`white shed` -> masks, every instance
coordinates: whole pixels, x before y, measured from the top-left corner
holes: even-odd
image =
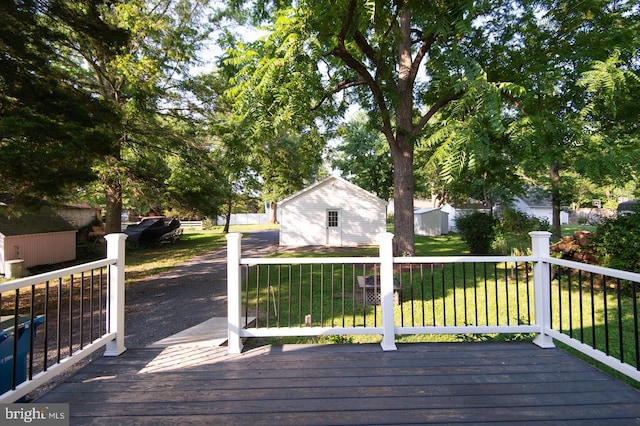
[[[426,236],[437,236],[449,233],[448,232],[449,224],[449,214],[438,208],[422,208],[414,211],[414,231],[415,235]]]
[[[386,212],[387,202],[340,177],[332,176],[310,186],[294,194],[279,202],[280,220],[280,245],[287,246],[321,245],[342,246],[373,245],[377,235],[386,231]]]

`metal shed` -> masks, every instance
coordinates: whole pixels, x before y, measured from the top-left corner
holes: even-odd
[[[437,236],[449,233],[449,214],[438,208],[422,208],[414,211],[414,234],[422,236]]]

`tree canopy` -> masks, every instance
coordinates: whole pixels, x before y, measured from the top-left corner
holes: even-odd
[[[236,88],[239,101],[237,108],[263,106],[269,107],[269,122],[277,122],[290,116],[322,116],[327,122],[343,112],[349,104],[357,104],[369,113],[373,125],[384,135],[390,150],[394,171],[395,227],[397,251],[413,253],[414,146],[433,117],[446,112],[449,118],[468,116],[470,108],[483,116],[479,121],[500,130],[500,110],[494,108],[501,92],[510,90],[509,85],[491,83],[480,65],[469,53],[474,42],[473,20],[490,11],[493,5],[466,1],[431,3],[406,1],[391,3],[344,1],[254,2],[255,18],[263,20],[269,16],[269,36],[249,46],[241,46],[236,58],[252,57],[259,53],[259,66],[244,67],[247,84]]]
[[[15,202],[23,202],[65,194],[71,189],[96,179],[93,169],[96,159],[108,152],[111,142],[111,134],[104,121],[114,113],[111,106],[82,89],[58,64],[67,60],[56,47],[65,42],[65,33],[58,27],[49,25],[47,20],[66,20],[79,31],[87,32],[89,20],[101,38],[93,40],[101,45],[107,55],[113,56],[129,37],[129,33],[106,22],[98,16],[89,16],[102,3],[94,2],[89,10],[67,9],[61,1],[48,3],[32,0],[6,0],[0,7],[0,136],[0,179],[2,183],[1,194]]]
[[[322,176],[328,140],[342,136],[342,156],[335,163],[359,184],[385,198],[393,195],[397,252],[413,253],[413,195],[428,192],[442,201],[465,195],[493,199],[518,190],[524,183],[545,186],[552,191],[556,212],[572,196],[567,184],[583,178],[599,185],[622,185],[638,172],[638,115],[640,6],[634,1],[574,0],[509,1],[503,0],[432,2],[405,0],[388,3],[350,0],[289,1],[237,0],[214,4],[206,0],[79,0],[8,0],[0,6],[0,172],[3,192],[14,198],[56,197],[93,181],[107,207],[107,231],[119,231],[122,203],[142,209],[166,204],[191,214],[214,215],[243,194],[261,192],[266,201],[275,202]],[[224,31],[217,41],[224,51],[214,71],[195,77],[191,74],[203,42],[212,35],[207,13],[219,23],[226,19],[259,25],[259,38],[245,42]],[[345,112],[355,105],[364,112],[358,120],[344,123]]]
[[[339,127],[337,133],[339,140],[338,144],[332,148],[331,162],[334,168],[340,170],[342,176],[364,189],[375,194],[385,200],[389,200],[393,192],[393,170],[388,146],[380,132],[369,127],[365,114],[361,112]]]
[[[186,0],[72,1],[68,0],[22,1],[3,2],[1,18],[8,24],[2,26],[2,42],[9,48],[4,51],[0,81],[3,101],[2,132],[2,170],[16,183],[9,189],[12,194],[20,193],[20,183],[24,192],[36,197],[60,195],[65,187],[82,185],[93,179],[106,205],[107,232],[119,232],[123,200],[129,200],[129,207],[151,208],[168,203],[199,214],[214,214],[221,203],[215,182],[220,178],[207,146],[206,137],[198,128],[196,112],[189,109],[187,82],[198,51],[209,30],[204,15],[209,3],[205,0]]]
[[[413,198],[415,191],[415,146],[422,141],[430,148],[430,163],[437,166],[445,182],[462,181],[465,175],[483,179],[482,167],[508,167],[525,182],[547,186],[552,191],[558,219],[560,204],[560,170],[572,170],[592,149],[585,149],[585,129],[589,128],[581,111],[587,101],[577,82],[596,60],[605,61],[615,48],[625,49],[625,65],[637,64],[638,5],[633,2],[581,1],[462,1],[427,3],[407,0],[392,3],[344,1],[251,2],[254,20],[264,23],[269,34],[255,44],[240,46],[235,59],[241,64],[243,57],[258,58],[260,66],[240,67],[245,84],[234,88],[238,97],[237,109],[254,110],[258,104],[269,109],[263,117],[274,123],[295,115],[309,116],[310,110],[330,123],[350,105],[357,104],[367,112],[372,126],[380,131],[387,141],[393,162],[396,242],[398,251],[413,253]],[[246,2],[232,2],[235,12]],[[500,160],[501,155],[510,156],[507,162]]]

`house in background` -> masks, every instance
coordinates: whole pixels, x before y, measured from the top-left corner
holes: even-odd
[[[0,204],[0,274],[6,275],[7,262],[22,260],[25,268],[40,265],[53,264],[76,259],[76,231],[70,224],[48,207],[42,207],[38,210],[33,210]]]
[[[449,232],[449,213],[443,211],[439,208],[426,207],[414,211],[414,231],[415,235],[426,236],[440,236]]]
[[[280,220],[280,245],[287,246],[321,245],[342,246],[375,245],[377,234],[386,232],[386,214],[387,202],[340,177],[332,176],[310,186],[294,194],[279,202]]]
[[[553,220],[553,212],[551,196],[543,192],[532,190],[528,196],[520,198],[521,197],[516,197],[513,204],[514,209],[530,216],[536,217],[540,219],[546,219],[550,225]],[[560,223],[561,225],[569,223],[569,213],[566,211],[560,211]]]
[[[64,219],[76,229],[79,229],[91,226],[101,221],[101,209],[98,207],[92,206],[86,203],[81,203],[83,204],[68,205],[56,207],[55,212]]]

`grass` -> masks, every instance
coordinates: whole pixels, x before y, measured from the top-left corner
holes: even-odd
[[[562,225],[561,230],[562,236],[572,236],[575,231],[582,230],[593,232],[596,232],[597,227],[592,225],[581,225],[575,224],[577,225]]]
[[[506,264],[491,266],[485,271],[482,265],[478,266],[475,275],[473,263],[442,265],[404,265],[393,274],[403,287],[402,294],[403,303],[395,306],[396,326],[464,325],[513,325],[523,322],[528,323],[533,313],[532,281],[527,282],[521,269],[513,273]],[[249,315],[258,317],[258,327],[292,327],[305,326],[305,316],[310,315],[311,325],[328,327],[339,326],[350,327],[381,326],[381,311],[379,306],[367,305],[363,294],[356,281],[356,276],[371,275],[374,265],[352,264],[259,266],[248,270],[247,288],[244,295]],[[401,336],[398,341],[457,341],[464,337],[453,335],[425,335],[415,336]],[[348,338],[357,343],[365,343],[379,340],[379,336],[356,335]],[[288,338],[284,340],[277,338],[268,343],[297,342],[309,342],[308,338]]]
[[[474,312],[458,309],[458,317],[453,317],[453,306],[481,306],[480,318],[485,317],[484,312],[498,312],[501,324],[507,321],[512,324],[523,321],[522,316],[503,310],[508,299],[511,306],[515,306],[516,283],[506,278],[507,272],[501,264],[489,276],[490,286],[485,294],[483,281],[465,281],[463,269],[470,267],[459,265],[445,271],[447,279],[443,281],[441,273],[433,277],[433,290],[422,296],[418,271],[403,271],[404,303],[395,307],[397,317],[427,325],[436,320],[461,325],[466,323],[479,325]],[[289,312],[296,321],[304,321],[304,313],[314,311],[313,325],[331,325],[334,316],[346,317],[344,326],[370,325],[380,320],[380,309],[362,303],[352,288],[342,289],[336,282],[354,283],[356,276],[371,272],[372,265],[367,266],[367,271],[355,270],[350,266],[336,265],[323,270],[317,264],[311,274],[314,285],[311,293],[296,288],[291,290],[292,306],[283,307],[283,300],[288,300],[287,289],[272,286],[253,290],[250,299],[255,297],[256,291],[260,293],[260,298],[272,308],[274,300],[282,318],[288,318]],[[225,246],[226,240],[221,226],[212,230],[202,231],[186,229],[182,239],[174,244],[143,248],[128,245],[126,255],[126,274],[128,284],[169,269],[195,257]],[[604,330],[604,295],[601,287],[592,293],[574,276],[569,286],[567,278],[562,281],[564,302],[571,296],[571,309],[565,303],[562,310],[554,306],[554,327],[558,328],[561,322],[564,332],[571,330],[579,337],[580,315],[590,318],[592,309],[595,313],[595,322],[582,324],[585,330],[584,343],[591,344],[595,332],[595,346],[601,349],[605,343]],[[607,293],[607,320],[613,327],[609,337],[611,355],[618,356],[618,328],[623,332],[624,360],[633,360],[635,356],[633,344],[635,325],[633,316],[626,313],[632,312],[634,301],[628,290],[620,301],[621,313],[618,317],[618,303],[613,290]],[[416,237],[415,244],[417,256],[443,256],[468,254],[468,248],[459,235],[452,234],[438,237]],[[314,338],[289,338],[249,339],[250,344],[304,342],[342,343],[379,342],[380,336],[326,336]],[[398,336],[397,342],[526,339],[532,336],[440,335]],[[295,253],[296,256],[339,257],[377,256],[378,247],[359,248],[339,248],[318,253]],[[259,282],[288,283],[288,275],[275,268],[262,267]],[[230,232],[247,232],[274,228],[272,225],[255,226],[232,226]],[[575,230],[590,228],[577,226],[563,226],[563,235],[572,235]],[[525,293],[519,292],[521,306],[526,306]],[[557,294],[559,284],[554,280],[552,294]],[[639,386],[636,382],[623,379],[634,386]],[[297,279],[298,271],[293,271],[292,277]],[[253,274],[250,279],[253,284],[257,278]],[[280,255],[289,257],[293,254],[289,252]],[[622,324],[618,327],[618,318],[622,318]],[[414,292],[413,302],[408,297]],[[93,255],[100,257],[97,250]],[[619,373],[611,373],[622,378]]]
[[[131,245],[126,245],[126,265],[125,269],[127,282],[134,282],[170,269],[191,259],[205,254],[209,252],[226,246],[226,239],[221,226],[217,226],[210,230],[198,230],[186,228],[181,239],[172,244],[158,245],[147,247],[138,247]],[[268,223],[267,225],[235,225],[230,227],[230,232],[252,232],[260,230],[278,229]]]
[[[225,235],[219,230],[202,231],[186,230],[183,234],[181,239],[172,244],[156,245],[149,247],[138,247],[126,244],[125,263],[126,282],[134,282],[170,269],[190,259],[204,254],[212,250],[224,247],[226,243]]]
[[[335,316],[342,322],[338,325],[346,327],[381,324],[381,308],[366,305],[356,282],[356,276],[372,274],[373,265],[355,265],[297,266],[281,268],[277,266],[255,268],[250,272],[248,296],[249,311],[258,311],[259,321],[272,327],[304,326],[305,314],[311,312],[313,326],[335,326]],[[396,318],[405,318],[405,325],[468,324],[484,325],[488,316],[503,324],[516,324],[521,321],[513,307],[517,305],[528,306],[527,293],[516,288],[516,280],[504,279],[506,265],[497,266],[488,271],[487,279],[492,283],[485,291],[484,278],[472,283],[473,265],[457,264],[426,271],[418,266],[411,270],[406,269],[402,274],[404,304],[396,307]],[[458,234],[451,234],[437,237],[415,236],[416,256],[448,256],[469,254],[468,247]],[[344,257],[377,256],[378,247],[348,248],[340,248],[325,250],[321,253],[304,252],[279,254],[275,257]],[[397,341],[458,341],[468,337],[452,335],[421,335],[417,336],[399,336]],[[267,342],[272,344],[334,341],[336,336],[311,338],[293,337],[268,338]],[[339,341],[347,340],[356,343],[379,342],[379,335],[340,336]],[[474,302],[482,306],[481,312],[457,309],[454,317],[454,306],[473,306]],[[506,312],[506,305],[512,306],[511,312]],[[525,281],[521,275],[519,283]]]
[[[563,270],[562,275],[552,281],[552,323],[553,327],[593,348],[597,349],[638,368],[636,356],[635,339],[640,322],[634,315],[638,298],[637,283],[620,280],[593,274],[579,274],[575,271]],[[589,358],[582,355],[577,355],[585,359]],[[633,381],[634,387],[639,385]]]
[[[458,234],[450,234],[446,235],[433,237],[415,236],[415,250],[416,256],[448,256],[465,254],[469,254],[468,246]]]

